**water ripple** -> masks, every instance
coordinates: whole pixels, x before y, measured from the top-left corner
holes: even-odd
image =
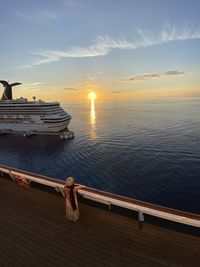
[[[96,116],[92,126],[90,119],[90,109],[86,106],[70,105],[69,110],[73,118],[70,126],[75,132],[75,139],[61,143],[57,138],[37,136],[30,138],[7,135],[0,137],[0,145],[1,149],[0,158],[1,164],[5,164],[64,180],[68,176],[74,176],[77,182],[103,190],[147,201],[193,212],[200,213],[200,205],[198,199],[200,188],[200,181],[199,177],[200,169],[200,118],[199,113],[200,103],[190,100],[186,101],[161,101],[143,102],[115,105],[100,105],[95,108]]]

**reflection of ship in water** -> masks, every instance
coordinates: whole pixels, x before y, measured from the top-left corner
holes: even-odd
[[[90,138],[93,140],[97,139],[96,128],[96,113],[95,108],[94,99],[91,99],[91,103],[90,118],[91,129],[90,132]]]
[[[0,146],[2,152],[0,156],[0,162],[3,164],[10,164],[15,167],[33,171],[38,172],[44,175],[49,175],[55,172],[58,176],[62,177],[63,173],[62,172],[65,160],[69,162],[69,156],[65,154],[71,142],[59,142],[54,136],[48,135],[44,137],[40,135],[34,136],[34,138],[27,138],[25,141],[24,138],[21,134],[16,139],[11,135],[3,135],[0,139]]]

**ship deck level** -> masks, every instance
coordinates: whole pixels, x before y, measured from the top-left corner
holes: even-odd
[[[80,220],[76,223],[70,223],[65,220],[65,202],[63,198],[51,193],[34,188],[25,189],[6,179],[0,178],[0,245],[1,249],[0,262],[0,267],[19,266],[49,266],[47,267],[64,266],[94,266],[98,267],[115,266],[189,266],[197,267],[200,266],[200,238],[197,236],[179,232],[154,225],[145,222],[143,230],[138,230],[138,221],[119,214],[82,203],[80,203]]]

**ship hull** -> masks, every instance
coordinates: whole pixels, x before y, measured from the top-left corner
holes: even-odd
[[[51,133],[55,133],[60,132],[67,128],[70,121],[71,117],[66,111],[61,108],[59,102],[44,102],[40,101],[36,102],[29,102],[23,99],[18,100],[0,101],[0,133],[5,132],[20,132],[25,133],[29,132],[34,133],[44,132]]]
[[[5,87],[2,98],[0,101],[0,133],[9,132],[36,133],[43,133],[41,132],[50,133],[57,133],[62,131],[67,128],[70,121],[72,117],[61,107],[59,102],[47,102],[40,100],[36,101],[36,97],[32,97],[34,101],[28,101],[28,99],[21,97],[16,99],[12,99],[12,87],[22,83],[17,82],[9,84],[7,81],[1,80],[0,79],[0,83]]]
[[[67,128],[70,121],[70,119],[69,119],[64,122],[58,123],[47,123],[49,124],[39,123],[32,124],[26,123],[10,123],[0,124],[0,132],[19,132],[25,133],[29,132],[34,133],[40,133],[44,132],[51,133],[51,132],[55,133],[60,132]]]

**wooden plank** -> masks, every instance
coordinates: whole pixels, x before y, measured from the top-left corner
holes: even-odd
[[[200,258],[200,241],[199,237],[181,233],[155,226],[145,223],[143,231],[139,231],[137,221],[111,212],[82,204],[80,204],[80,219],[76,224],[68,223],[65,218],[65,203],[64,199],[53,194],[33,188],[25,189],[10,181],[5,179],[0,179],[0,243],[1,249],[0,266],[10,267],[33,266],[57,266],[61,267],[68,266],[80,266],[115,267],[146,266],[150,267],[163,266],[199,266]]]

